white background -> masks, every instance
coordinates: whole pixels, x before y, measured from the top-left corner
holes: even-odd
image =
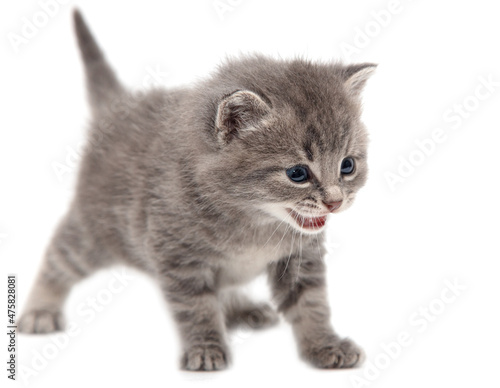
[[[86,105],[82,69],[73,34],[70,11],[77,4],[123,82],[133,88],[153,83],[169,86],[189,83],[206,76],[224,56],[255,51],[288,59],[298,55],[317,60],[343,59],[350,62],[369,61],[380,65],[364,92],[364,120],[371,132],[370,178],[352,209],[329,220],[328,282],[334,325],[340,334],[351,337],[367,351],[367,361],[361,369],[341,371],[317,371],[298,359],[290,327],[286,324],[259,333],[237,332],[232,335],[233,365],[228,371],[206,374],[189,373],[178,371],[179,346],[171,318],[156,286],[143,275],[128,271],[133,278],[109,302],[107,288],[114,274],[105,271],[77,286],[66,304],[66,319],[76,325],[71,337],[18,336],[19,382],[38,387],[137,386],[165,387],[198,386],[237,387],[242,386],[396,387],[497,386],[500,338],[498,304],[499,166],[500,26],[493,1],[403,1],[391,8],[389,2],[221,0],[231,8],[219,14],[211,1],[160,1],[120,2],[76,1],[61,5],[32,38],[15,49],[8,34],[21,34],[25,18],[32,20],[42,9],[38,1],[3,2],[1,7],[0,136],[0,243],[2,289],[6,290],[6,273],[18,274],[18,301],[21,310],[52,231],[68,206],[76,174],[74,154],[83,138],[90,113]],[[387,173],[398,174],[402,158],[418,164],[393,187],[387,182]],[[443,133],[429,155],[421,154],[415,142],[430,138],[438,127]],[[87,298],[97,296],[109,304],[90,309]],[[479,79],[497,81],[489,95]],[[265,294],[266,284],[263,278],[253,286],[258,294]],[[58,178],[53,165],[66,166],[67,171]],[[465,289],[447,291],[449,282],[457,282]],[[406,334],[405,346],[394,345],[402,332]],[[0,361],[7,358],[6,346],[2,346]],[[0,378],[5,387],[6,373],[3,367]],[[462,119],[455,110],[465,105]],[[347,44],[357,52],[346,53]]]

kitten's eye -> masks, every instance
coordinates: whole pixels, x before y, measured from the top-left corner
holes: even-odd
[[[341,174],[346,175],[351,174],[354,170],[354,165],[355,167],[354,161],[352,158],[348,157],[343,160],[341,164]]]
[[[286,173],[289,178],[294,182],[299,183],[303,183],[307,181],[309,177],[309,173],[307,168],[303,166],[294,166],[294,167],[287,169]]]

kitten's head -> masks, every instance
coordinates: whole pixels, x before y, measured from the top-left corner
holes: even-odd
[[[360,120],[361,109],[360,93],[367,79],[376,67],[372,63],[346,66],[338,64],[314,64],[304,60],[280,61],[259,57],[253,57],[226,64],[212,80],[213,99],[211,121],[208,126],[217,149],[215,160],[206,165],[214,182],[227,198],[233,198],[265,221],[284,221],[301,232],[316,233],[323,229],[328,214],[343,211],[351,205],[358,190],[364,185],[367,175],[367,134]]]

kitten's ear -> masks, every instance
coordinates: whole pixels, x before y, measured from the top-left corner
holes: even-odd
[[[372,75],[378,65],[370,63],[362,63],[364,64],[359,64],[347,66],[344,70],[343,76],[344,78],[344,84],[349,93],[353,96],[359,96],[368,78]]]
[[[253,92],[245,90],[236,91],[225,97],[220,103],[218,107],[215,124],[219,139],[225,144],[244,131],[249,130],[263,118],[270,111],[270,107],[263,99]]]

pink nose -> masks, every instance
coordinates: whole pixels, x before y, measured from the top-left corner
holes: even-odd
[[[339,208],[342,204],[342,199],[341,201],[329,202],[323,202],[327,208],[328,208],[330,212],[333,212]]]

